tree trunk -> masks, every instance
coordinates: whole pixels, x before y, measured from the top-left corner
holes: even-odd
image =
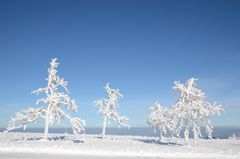
[[[206,128],[207,137],[208,139],[212,139],[212,128],[211,127],[207,125]]]
[[[46,113],[45,124],[45,126],[43,139],[47,140],[48,139],[48,135],[49,123],[49,106]]]
[[[102,130],[102,139],[106,138],[105,137],[106,128],[107,124],[107,118],[108,117],[104,116]]]
[[[184,141],[185,139],[184,144],[185,145],[189,145],[189,132],[188,128],[185,128],[184,137]]]
[[[195,122],[193,122],[193,126],[191,127],[193,127],[192,132],[193,130],[193,134],[194,142],[196,142],[198,138],[197,130],[197,126],[196,126]]]
[[[159,142],[161,142],[162,138],[162,132],[160,130],[159,135]]]

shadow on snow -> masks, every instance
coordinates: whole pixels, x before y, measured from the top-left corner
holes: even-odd
[[[83,141],[75,138],[70,138],[66,136],[54,136],[52,137],[48,137],[48,140],[44,140],[43,137],[35,137],[27,138],[15,139],[11,141],[72,141],[74,143],[84,143]]]
[[[149,144],[163,145],[168,146],[184,146],[181,144],[179,144],[175,142],[169,141],[166,142],[153,139],[134,139],[134,140]]]

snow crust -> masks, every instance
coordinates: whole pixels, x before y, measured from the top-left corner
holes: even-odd
[[[190,140],[192,146],[183,146],[183,139],[178,139],[174,142],[170,142],[165,138],[163,138],[162,142],[158,142],[158,138],[154,137],[134,136],[127,136],[107,135],[105,140],[98,135],[88,135],[84,134],[77,137],[70,134],[49,134],[49,140],[43,140],[41,133],[10,133],[6,132],[4,133],[0,133],[0,158],[41,158],[90,158],[142,158],[176,158],[193,159],[197,158],[218,159],[240,159],[240,140],[226,139],[218,139],[210,140],[200,139],[195,144],[193,140]]]

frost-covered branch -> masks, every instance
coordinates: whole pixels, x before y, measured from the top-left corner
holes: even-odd
[[[14,115],[16,116],[14,118],[13,116],[9,122],[9,123],[8,127],[6,131],[10,131],[15,129],[22,128],[26,129],[27,125],[31,124],[32,123],[36,123],[38,121],[39,117],[45,118],[43,114],[45,114],[46,111],[44,107],[42,107],[37,109],[31,108],[29,108],[20,112],[18,112]]]
[[[71,120],[70,120],[72,125],[73,133],[75,134],[79,134],[84,132],[85,130],[84,125],[85,127],[85,120],[83,120],[79,118],[73,117],[75,118],[71,118]]]

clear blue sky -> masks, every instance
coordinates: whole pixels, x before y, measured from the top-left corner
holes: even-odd
[[[221,117],[214,118],[214,125],[231,126],[240,126],[240,40],[240,2],[236,0],[192,1],[167,0],[163,1],[155,0],[126,0],[92,1],[54,0],[50,1],[44,0],[0,0],[0,127],[6,127],[8,119],[17,111],[29,107],[36,107],[35,103],[38,98],[30,93],[34,89],[46,86],[47,69],[51,58],[57,57],[60,63],[59,70],[59,75],[68,81],[72,97],[76,100],[80,111],[74,114],[86,120],[88,127],[97,127],[101,126],[102,119],[100,115],[96,115],[97,109],[93,107],[92,102],[99,98],[105,97],[104,86],[109,81],[112,87],[120,89],[124,97],[121,101],[119,111],[130,118],[130,126],[146,126],[145,121],[149,113],[149,106],[158,99],[163,106],[170,107],[176,102],[177,94],[172,90],[173,82],[177,80],[184,82],[191,77],[199,77],[198,87],[205,91],[208,100],[212,102],[216,101],[224,106],[225,110]],[[41,122],[38,126],[42,127]]]

